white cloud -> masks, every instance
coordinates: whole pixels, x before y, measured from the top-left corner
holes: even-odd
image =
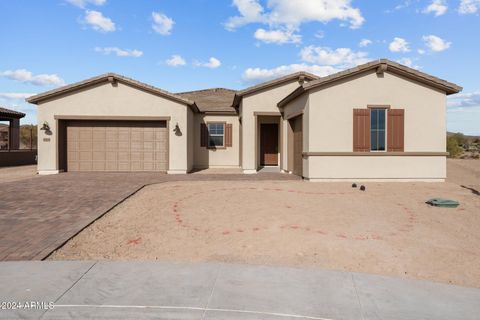
[[[4,92],[0,92],[0,98],[10,100],[23,100],[32,96],[36,94],[34,93],[20,93]]]
[[[361,47],[365,47],[373,43],[372,42],[372,41],[368,39],[363,39],[359,42],[359,46]]]
[[[427,36],[423,36],[423,39],[427,47],[431,50],[437,52],[443,51],[447,49],[451,46],[451,42],[448,42],[441,38],[437,36],[433,35],[429,35]]]
[[[200,67],[205,67],[213,69],[215,69],[221,66],[221,61],[214,57],[210,57],[208,62],[202,63],[204,62],[195,61],[194,64],[195,66]]]
[[[121,49],[117,47],[106,47],[100,48],[102,47],[96,47],[95,50],[97,52],[102,53],[106,55],[113,54],[111,53],[115,54],[120,57],[140,57],[144,54],[143,53],[142,51],[136,49],[132,50],[126,49]]]
[[[267,4],[268,13],[258,0],[233,0],[233,4],[238,10],[240,15],[229,18],[224,26],[229,30],[233,30],[244,25],[252,23],[261,23],[276,27],[282,26],[291,30],[297,30],[302,23],[315,21],[325,23],[337,19],[344,22],[348,22],[351,28],[357,28],[361,26],[365,20],[362,15],[359,9],[352,7],[351,0],[304,0],[300,1],[282,0],[269,0]]]
[[[422,12],[427,14],[430,13],[434,13],[435,16],[440,16],[446,13],[448,7],[445,0],[432,0],[432,1]]]
[[[477,12],[479,10],[480,6],[480,0],[461,0],[460,5],[458,9],[458,12],[461,14],[473,14]]]
[[[106,2],[106,0],[67,0],[65,1],[71,4],[80,8],[84,8],[88,5],[86,4],[90,4],[98,6],[104,5]]]
[[[116,30],[115,23],[109,18],[104,16],[101,12],[93,10],[87,10],[85,14],[84,20],[84,24],[85,23],[91,26],[94,30],[104,32],[112,32]]]
[[[349,48],[338,48],[334,50],[330,48],[326,47],[321,47],[307,46],[301,50],[300,55],[302,60],[306,62],[322,65],[335,66],[342,68],[346,68],[358,65],[366,62],[370,59],[367,58],[368,54],[365,52],[355,52]]]
[[[405,39],[397,37],[395,37],[393,41],[389,44],[389,50],[393,52],[408,52],[410,51],[409,44]]]
[[[158,33],[162,35],[170,35],[172,29],[175,22],[170,18],[164,14],[159,12],[152,12],[153,23],[152,26],[153,30]]]
[[[421,55],[425,54],[425,50],[421,49],[418,49],[417,52]]]
[[[8,70],[0,72],[0,76],[10,79],[25,83],[27,83],[39,86],[61,86],[65,84],[64,80],[59,77],[58,75],[54,74],[43,74],[33,75],[33,73],[25,69],[19,69],[15,70]]]
[[[420,67],[419,66],[414,64],[413,60],[410,58],[400,58],[402,59],[398,59],[397,62],[408,67],[415,69],[420,69]]]
[[[449,108],[470,107],[480,107],[480,91],[475,91],[477,92],[465,93],[461,93],[451,96],[449,96],[447,101],[447,105]]]
[[[268,31],[261,28],[256,30],[254,37],[258,40],[268,43],[282,44],[289,43],[300,43],[302,38],[300,34],[296,34],[291,30],[270,30]]]
[[[297,64],[284,65],[277,67],[269,69],[263,68],[249,68],[244,71],[242,77],[245,82],[252,83],[256,83],[266,81],[293,73],[301,71],[309,72],[315,74],[319,76],[325,76],[339,71],[341,70],[331,66],[310,65],[308,64],[303,63]]]
[[[186,61],[179,55],[172,55],[172,57],[171,58],[166,60],[165,63],[168,65],[173,67],[182,66],[186,65]]]

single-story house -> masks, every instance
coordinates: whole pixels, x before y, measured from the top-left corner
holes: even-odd
[[[171,93],[120,75],[109,73],[30,97],[27,101],[38,105],[39,140],[38,145],[38,172],[42,174],[57,173],[63,171],[161,171],[184,174],[196,168],[241,168],[245,174],[254,174],[262,167],[273,166],[284,172],[296,174],[309,180],[328,181],[348,180],[443,181],[446,176],[446,96],[463,90],[457,85],[385,59],[380,59],[323,78],[306,72],[299,72],[238,91],[220,88],[178,93]]]

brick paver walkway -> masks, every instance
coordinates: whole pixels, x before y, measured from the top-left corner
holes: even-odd
[[[261,173],[254,175],[232,174],[208,174],[168,175],[157,173],[65,173],[57,175],[37,177],[20,181],[0,183],[0,261],[11,260],[41,260],[114,206],[145,185],[155,183],[171,181],[217,180],[283,180],[300,179],[296,176],[277,173]]]

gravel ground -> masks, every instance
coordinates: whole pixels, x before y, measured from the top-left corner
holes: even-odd
[[[79,234],[50,257],[55,260],[98,259],[127,260],[216,261],[270,265],[309,266],[431,280],[467,286],[480,287],[480,197],[470,191],[453,183],[368,183],[365,193],[345,183],[310,183],[299,181],[191,181],[187,182],[169,182],[146,187]],[[460,200],[461,206],[455,209],[429,207],[423,202],[432,197],[445,197]]]

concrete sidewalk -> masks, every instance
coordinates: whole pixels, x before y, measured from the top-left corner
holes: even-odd
[[[480,319],[480,289],[467,288],[423,281],[406,280],[365,274],[322,270],[209,263],[183,264],[152,262],[6,262],[0,263],[0,302],[54,302],[54,308],[50,310],[0,310],[0,318],[7,319],[175,319],[258,319],[268,320],[287,319],[350,320],[367,319],[463,319]]]

